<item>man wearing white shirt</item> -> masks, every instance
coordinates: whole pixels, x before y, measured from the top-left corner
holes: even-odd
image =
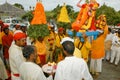
[[[120,60],[120,28],[118,31],[118,37],[117,35],[113,37],[111,51],[112,49],[111,60],[110,58],[110,63],[113,63],[114,59],[115,61],[115,65],[117,66]]]
[[[19,32],[19,33],[14,34],[13,38],[15,42],[15,43],[12,44],[9,49],[9,59],[11,71],[11,76],[12,80],[21,80],[20,77],[19,72],[19,68],[21,64],[22,63],[26,60],[25,59],[23,56],[22,51],[22,47],[26,45],[26,34],[24,33]]]
[[[22,80],[53,80],[52,75],[50,75],[47,79],[45,76],[41,68],[41,67],[36,64],[35,63],[37,56],[37,51],[36,47],[31,45],[28,45],[24,47],[23,50],[23,55],[26,59],[26,62],[23,62],[20,67],[19,69],[20,73],[20,76]]]
[[[111,28],[108,28],[108,33],[105,40],[105,54],[106,52],[105,58],[108,62],[109,61],[111,56],[111,50],[112,40],[115,35],[114,32],[113,34]]]
[[[73,55],[75,47],[73,42],[70,40],[66,40],[66,38],[63,38],[61,42],[61,43],[63,47],[63,51],[66,56],[64,60],[63,60],[58,63],[56,72],[54,80],[83,80],[81,79],[88,80],[93,80],[92,76],[90,74],[86,63],[82,58],[78,58],[74,56]]]

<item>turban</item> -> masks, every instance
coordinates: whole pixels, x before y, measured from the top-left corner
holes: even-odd
[[[60,32],[64,30],[64,28],[60,27],[58,30],[58,32]]]
[[[9,27],[9,25],[5,24],[4,23],[3,30]]]
[[[75,42],[74,41],[73,39],[69,37],[65,37],[65,39],[64,37],[60,43],[61,44],[62,44],[67,41]]]
[[[3,22],[4,21],[0,20],[0,24],[3,24]]]
[[[14,34],[13,38],[14,40],[18,40],[24,38],[26,38],[26,34],[21,32],[17,32],[19,33]]]

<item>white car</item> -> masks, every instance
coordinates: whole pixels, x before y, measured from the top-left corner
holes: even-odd
[[[8,18],[4,20],[4,24],[5,24],[9,25],[9,29],[12,30],[13,29],[15,25],[19,23],[19,20],[15,18]]]

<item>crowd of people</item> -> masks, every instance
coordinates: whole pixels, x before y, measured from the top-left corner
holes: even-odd
[[[72,36],[68,34],[67,30],[62,27],[58,27],[58,29],[56,32],[55,26],[48,23],[49,35],[45,37],[40,36],[36,39],[30,38],[27,33],[27,26],[15,25],[13,31],[9,30],[9,25],[3,24],[5,23],[0,20],[0,80],[93,80],[94,76],[99,76],[102,71],[102,61],[105,60],[116,66],[118,66],[120,59],[120,28],[117,32],[113,33],[112,28],[108,27],[106,23],[106,19],[105,15],[101,15],[98,19],[96,22],[97,25],[92,25],[95,23],[95,10],[98,8],[99,4],[94,0],[90,0],[89,4],[87,3],[83,5],[80,5],[81,0],[80,0],[77,5],[77,6],[82,8],[76,20],[72,25],[71,30],[72,32],[74,28],[74,30],[79,32],[79,29],[83,30],[84,29],[85,31],[79,33],[83,34],[79,37],[80,36]],[[57,65],[56,72],[52,72],[47,75],[44,74],[46,73],[42,70],[42,66],[50,62],[55,62]],[[99,34],[98,34],[96,39],[93,39],[93,36],[87,36],[85,30],[86,31],[91,31],[97,30],[95,28],[95,26],[97,27]],[[79,22],[79,26],[76,27],[76,22]],[[102,24],[97,24],[97,21],[100,22],[101,20]],[[83,26],[86,22],[87,26]],[[87,12],[83,13],[82,10]],[[89,24],[92,24],[90,28]]]
[[[15,30],[11,31],[10,32],[9,27],[8,25],[4,25],[1,30],[0,36],[1,34],[0,42],[1,40],[0,49],[0,62],[1,60],[0,67],[0,78],[3,80],[7,80],[10,76],[12,80],[38,80],[42,79],[45,80],[47,79],[41,67],[49,62],[53,62],[57,63],[57,69],[55,74],[50,72],[50,77],[49,75],[48,79],[51,80],[54,78],[56,80],[61,80],[65,79],[68,80],[73,80],[74,78],[89,80],[93,80],[92,76],[97,75],[99,75],[102,71],[102,60],[104,60],[109,61],[112,65],[112,62],[116,66],[118,66],[120,58],[120,48],[120,44],[119,39],[120,35],[120,31],[119,29],[117,33],[113,33],[112,29],[107,27],[104,29],[104,33],[99,34],[99,35],[95,41],[94,38],[91,42],[90,38],[85,33],[81,33],[84,40],[84,42],[80,41],[79,37],[72,37],[68,35],[62,27],[58,28],[58,33],[55,32],[53,26],[48,27],[50,31],[50,35],[45,37],[45,38],[40,37],[36,40],[32,39],[32,40],[27,36],[26,27],[22,27],[22,30],[20,25],[15,25]],[[88,68],[88,65],[90,65],[90,68]],[[108,28],[108,33],[107,31]],[[32,42],[27,42],[30,41]],[[115,64],[114,62],[115,59]]]

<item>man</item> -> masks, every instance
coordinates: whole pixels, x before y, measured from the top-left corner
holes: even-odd
[[[19,70],[20,71],[20,75],[22,79],[23,80],[47,80],[47,79],[44,74],[41,68],[39,68],[41,67],[36,64],[35,63],[37,56],[37,50],[35,46],[29,45],[27,46],[25,46],[23,50],[23,55],[26,59],[26,62],[22,63]],[[50,80],[52,80],[52,75],[47,78]]]
[[[62,54],[62,48],[61,50],[62,45],[60,44],[61,40],[67,35],[64,35],[65,31],[64,28],[60,27],[58,30],[58,34],[56,34],[55,41],[55,51],[54,49],[53,59],[56,63],[64,59],[65,56]]]
[[[2,39],[3,51],[3,55],[5,60],[6,68],[9,69],[9,60],[8,62],[9,58],[9,55],[8,50],[11,45],[11,44],[13,40],[13,35],[11,34],[10,33],[8,26],[9,27],[8,25],[4,25],[3,29],[4,35],[3,34]]]
[[[111,56],[111,52],[112,40],[115,35],[115,34],[112,33],[112,29],[110,28],[108,28],[108,33],[105,40],[105,54],[106,52],[105,59],[107,61],[109,61]]]
[[[35,46],[37,50],[38,56],[37,64],[39,64],[41,66],[45,64],[46,64],[46,55],[47,51],[45,42],[43,37],[39,36],[41,37],[37,37],[39,38],[35,41],[34,46]]]
[[[111,53],[112,51],[111,56],[110,63],[114,63],[116,67],[117,66],[118,66],[120,59],[120,28],[117,33],[119,35],[115,35],[112,40]]]
[[[22,54],[22,47],[26,45],[26,34],[24,33],[19,32],[19,33],[14,34],[13,39],[13,40],[16,42],[12,44],[9,49],[9,59],[11,71],[11,74],[12,80],[21,80],[19,74],[19,69],[18,71],[20,64],[21,66],[21,62],[22,64],[25,60]]]
[[[63,38],[61,43],[63,47],[63,51],[66,56],[64,60],[63,60],[58,63],[56,72],[54,80],[83,80],[81,79],[88,80],[93,80],[93,79],[90,74],[86,63],[83,59],[75,57],[76,56],[73,56],[74,51],[75,47],[73,42],[69,40],[66,41],[65,38]]]
[[[104,58],[105,54],[105,45],[104,47],[105,43],[104,45],[105,41],[104,43],[106,37],[108,33],[108,27],[106,21],[106,16],[102,14],[102,16],[101,14],[98,18],[99,21],[100,19],[100,23],[103,23],[98,25],[97,23],[96,26],[98,29],[97,31],[99,31],[99,34],[97,38],[98,39],[92,40],[91,55],[90,68],[90,72],[97,77],[102,71],[102,59]]]

